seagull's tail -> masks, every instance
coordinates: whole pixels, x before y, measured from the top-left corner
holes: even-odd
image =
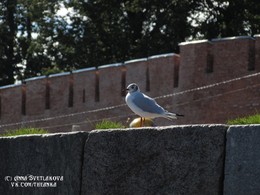
[[[166,118],[170,120],[175,119],[177,119],[178,116],[182,117],[185,115],[179,114],[174,113],[166,112],[164,116]]]

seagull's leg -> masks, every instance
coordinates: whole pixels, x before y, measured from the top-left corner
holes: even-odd
[[[141,116],[140,121],[141,119],[140,123],[140,127],[143,127],[143,118]]]

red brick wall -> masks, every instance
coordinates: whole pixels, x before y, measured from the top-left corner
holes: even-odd
[[[244,116],[255,113],[260,110],[260,106],[257,101],[260,97],[259,75],[252,77],[225,83],[221,82],[248,75],[253,74],[259,71],[259,56],[260,52],[259,47],[260,39],[258,38],[254,39],[250,37],[239,37],[235,38],[216,39],[209,42],[209,41],[185,43],[180,44],[181,57],[180,72],[180,84],[177,92],[192,89],[199,89],[177,96],[173,101],[174,109],[185,114],[185,118],[181,119],[176,122],[179,124],[202,123],[225,123],[228,119],[232,119],[240,116]],[[215,83],[220,83],[217,85],[201,90],[198,87],[206,86]],[[213,67],[211,72],[207,72],[207,66]]]
[[[1,108],[1,122],[3,121],[7,123],[12,123],[16,122],[21,121],[22,117],[22,85],[15,85],[17,86],[12,86],[7,88],[3,88],[0,90]]]
[[[92,130],[96,122],[105,118],[126,123],[127,119],[136,117],[124,103],[125,86],[133,82],[137,83],[143,92],[155,98],[157,102],[170,111],[181,113],[186,116],[174,121],[162,119],[155,119],[157,125],[208,123],[224,123],[229,119],[254,113],[260,110],[259,100],[260,96],[260,76],[256,75],[248,78],[234,79],[259,72],[260,68],[260,39],[257,35],[253,37],[240,37],[180,43],[180,55],[172,54],[164,54],[141,59],[133,60],[122,63],[102,66],[97,68],[84,69],[68,73],[53,75],[47,78],[41,77],[26,80],[25,84],[4,87],[0,88],[0,131],[24,126],[45,128],[52,132],[65,131],[70,131],[74,123],[80,125],[82,130]]]
[[[254,39],[255,37],[255,67],[256,71],[260,71],[260,35],[255,35]]]

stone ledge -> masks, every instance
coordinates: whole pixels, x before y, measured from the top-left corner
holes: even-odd
[[[214,194],[223,194],[227,195],[238,194],[258,194],[260,179],[260,125],[238,126],[214,125],[187,125],[185,126],[174,126],[150,128],[105,130],[95,130],[91,132],[80,132],[8,137],[0,137],[0,194],[35,194],[39,195],[48,194],[73,194],[77,195],[84,194]],[[11,187],[10,181],[5,181],[6,176],[27,176],[27,175],[40,176],[63,176],[63,181],[57,183],[57,188],[31,188]]]

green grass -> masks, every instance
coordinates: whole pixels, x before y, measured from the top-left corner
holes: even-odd
[[[19,128],[21,129],[9,130],[2,134],[0,136],[15,136],[20,135],[35,134],[44,134],[48,133],[48,131],[43,129],[33,128]]]
[[[255,114],[257,115],[253,115],[245,117],[235,119],[231,120],[230,120],[226,123],[229,125],[237,125],[252,124],[260,124],[260,114]]]
[[[125,128],[125,127],[122,123],[118,122],[115,122],[107,120],[102,120],[102,121],[98,123],[95,125],[95,129],[114,129],[121,128]]]

